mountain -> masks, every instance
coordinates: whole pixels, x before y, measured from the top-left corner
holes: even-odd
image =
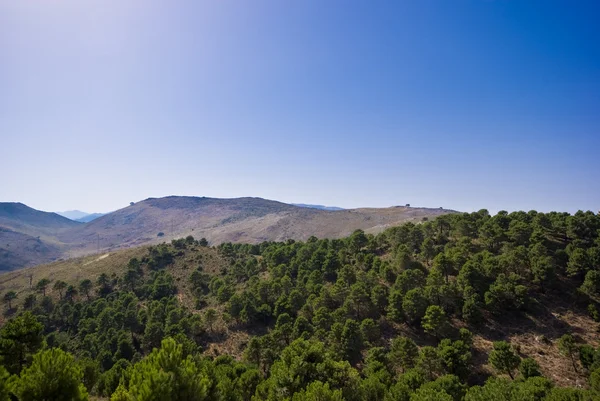
[[[71,220],[85,223],[93,220],[104,215],[104,213],[90,213],[84,212],[77,210],[71,210],[73,211],[58,212],[56,213]]]
[[[311,204],[293,203],[292,205],[300,207],[311,208],[323,210],[334,211],[346,210],[345,209],[338,207],[333,206],[315,205]]]
[[[29,207],[21,203],[0,203],[0,270],[11,270],[25,266],[48,262],[57,259],[69,248],[56,237],[60,234],[81,224],[54,213],[40,211]]]
[[[45,235],[52,236],[81,224],[54,213],[40,211],[27,206],[21,203],[0,203],[0,226],[15,231],[28,234],[34,236],[41,236]]]
[[[7,254],[5,263],[0,267],[6,270],[54,260],[58,257],[71,257],[147,244],[153,244],[191,235],[197,238],[205,237],[212,244],[227,242],[259,243],[264,241],[305,240],[312,236],[323,238],[337,238],[349,235],[358,228],[368,233],[378,233],[386,228],[410,221],[418,222],[453,211],[438,209],[395,207],[351,209],[334,211],[302,207],[260,198],[245,198],[223,199],[200,197],[169,196],[162,198],[150,198],[102,216],[84,224],[70,220],[53,213],[40,212],[22,205],[32,213],[36,212],[48,218],[53,217],[56,227],[50,229],[42,225],[28,225],[26,230],[18,226],[18,219],[4,228],[34,237],[39,236],[48,249],[39,247],[34,256],[26,257],[26,248],[21,248],[18,254],[23,256],[18,260],[13,253]],[[5,242],[11,245],[14,240]]]
[[[104,213],[91,213],[93,214],[88,214],[80,218],[75,219],[75,221],[86,223],[96,219],[104,215]]]
[[[214,244],[229,242],[259,243],[265,241],[281,241],[289,239],[305,240],[312,236],[323,238],[339,238],[350,234],[358,228],[371,233],[379,232],[388,227],[411,221],[417,221],[450,212],[442,209],[408,208],[403,207],[354,209],[335,211],[306,208],[260,198],[245,198],[223,199],[200,197],[169,196],[164,198],[150,198],[106,215],[65,232],[60,237],[62,241],[71,245],[75,254],[84,254],[97,250],[99,237],[100,249],[108,250],[164,241],[189,235],[199,238],[204,237]]]
[[[71,210],[69,211],[59,212],[55,212],[58,214],[69,219],[73,220],[77,220],[85,217],[89,215],[89,213],[77,210]]]

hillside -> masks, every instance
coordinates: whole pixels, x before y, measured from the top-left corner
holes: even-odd
[[[51,242],[19,232],[14,231],[0,226],[0,271],[8,271],[21,268],[24,266],[36,265],[60,258],[63,254],[63,250],[58,246]]]
[[[101,217],[87,224],[64,233],[61,237],[62,242],[71,244],[73,248],[86,252],[96,250],[98,234],[100,238],[100,248],[108,250],[147,243],[155,243],[170,239],[191,235],[206,238],[213,244],[228,242],[258,243],[264,241],[279,241],[288,239],[305,240],[312,236],[324,238],[338,238],[348,235],[356,229],[362,229],[368,232],[379,232],[387,227],[400,224],[407,221],[419,221],[424,217],[431,218],[449,211],[437,209],[403,208],[361,209],[330,211],[300,207],[259,198],[220,199],[197,197],[173,197],[149,199]],[[157,235],[162,232],[162,238]]]
[[[15,229],[19,220],[14,217],[6,228],[33,236],[40,236],[45,245],[55,247],[45,255],[41,250],[36,257],[24,254],[22,258],[12,257],[13,253],[5,253],[4,270],[55,260],[58,254],[62,258],[81,256],[100,251],[105,252],[147,244],[153,244],[189,235],[199,238],[206,237],[211,244],[227,242],[257,243],[262,241],[305,240],[312,236],[323,238],[339,238],[348,235],[358,228],[370,233],[378,233],[388,227],[398,225],[408,221],[417,222],[452,212],[444,209],[410,208],[404,207],[372,208],[333,211],[302,207],[259,198],[220,199],[201,197],[182,197],[172,196],[163,198],[151,198],[102,216],[88,223],[80,224],[54,214],[48,214],[60,219],[54,228],[26,224],[37,219],[27,217],[19,229]],[[6,244],[16,247],[7,236]]]
[[[57,214],[40,211],[29,207],[21,203],[4,203],[0,202],[0,226],[15,231],[35,236],[40,234],[54,235],[70,228],[76,227],[80,224]]]
[[[81,224],[70,220],[55,213],[42,212],[19,203],[0,203],[0,270],[11,270],[31,265],[48,262],[59,258],[64,255],[68,247],[57,238],[60,234]]]
[[[42,321],[47,342],[74,354],[82,365],[98,372],[85,384],[94,395],[107,398],[115,391],[122,374],[126,391],[135,391],[135,384],[128,381],[140,358],[150,364],[150,352],[166,337],[174,337],[186,353],[197,354],[215,387],[227,380],[228,400],[271,400],[274,394],[294,394],[310,390],[316,381],[328,382],[331,391],[340,391],[337,400],[431,400],[454,401],[513,400],[526,401],[595,400],[600,393],[594,377],[600,373],[600,236],[600,216],[590,213],[501,213],[492,217],[485,211],[469,214],[451,214],[423,224],[405,224],[371,236],[359,230],[344,239],[272,242],[253,245],[226,243],[213,248],[190,237],[165,244],[133,248],[0,274],[0,292],[7,298],[5,318],[9,319],[28,309]],[[175,346],[163,341],[163,351],[172,357]],[[502,393],[520,394],[504,399]]]

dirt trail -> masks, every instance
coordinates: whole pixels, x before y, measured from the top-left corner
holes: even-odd
[[[111,254],[107,253],[91,261],[89,261],[83,264],[83,266],[86,266],[90,264],[101,260],[106,258]]]

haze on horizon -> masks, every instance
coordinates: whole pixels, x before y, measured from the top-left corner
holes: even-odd
[[[597,22],[600,4],[593,1],[418,1],[411,2],[321,1],[283,2],[268,0],[249,2],[106,0],[29,2],[0,0],[0,172],[0,201],[17,201],[45,211],[79,210],[104,213],[153,196],[186,195],[224,198],[254,196],[286,202],[352,207],[379,207],[403,204],[468,211],[481,210],[600,210],[600,26]]]

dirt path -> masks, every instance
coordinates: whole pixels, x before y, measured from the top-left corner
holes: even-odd
[[[111,254],[107,253],[99,257],[98,258],[91,261],[89,261],[83,264],[83,266],[86,266],[90,264],[101,260],[106,258]]]

